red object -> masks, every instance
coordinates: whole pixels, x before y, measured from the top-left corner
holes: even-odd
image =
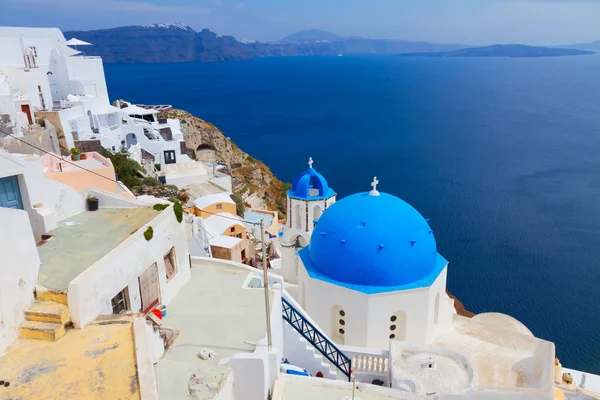
[[[162,319],[162,313],[161,311],[157,309],[153,309],[152,312],[155,316],[157,316],[161,321]]]
[[[325,377],[324,376],[322,372],[320,371],[318,371],[316,375],[316,377],[321,378]]]

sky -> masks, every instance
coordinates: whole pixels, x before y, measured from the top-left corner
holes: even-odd
[[[197,30],[207,28],[218,33],[232,35],[239,39],[254,39],[262,41],[275,41],[297,31],[309,29],[323,29],[345,36],[356,36],[478,45],[500,43],[520,43],[536,45],[570,44],[600,40],[600,0],[201,0],[0,0],[0,25],[57,27],[63,30],[89,30],[150,23],[183,23]]]

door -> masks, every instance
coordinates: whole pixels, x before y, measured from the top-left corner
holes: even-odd
[[[0,207],[19,209],[23,209],[23,207],[18,181],[16,176],[13,176],[5,178],[0,178]]]
[[[22,104],[21,107],[21,111],[25,113],[27,116],[29,124],[32,125],[33,123],[30,107],[28,104]]]
[[[140,290],[142,307],[141,305],[142,313],[146,313],[159,303],[159,291],[158,274],[157,265],[155,262],[138,278]]]
[[[174,150],[170,150],[168,151],[164,151],[165,164],[172,164],[176,163],[175,152]]]

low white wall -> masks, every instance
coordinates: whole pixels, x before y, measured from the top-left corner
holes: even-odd
[[[177,222],[171,206],[163,211],[154,219],[142,227],[104,257],[70,282],[68,292],[68,304],[72,319],[77,327],[82,327],[99,315],[112,314],[111,299],[128,286],[131,310],[138,311],[141,305],[139,290],[138,277],[155,262],[158,267],[160,294],[160,302],[165,305],[169,303],[185,283],[190,279],[189,256],[184,225]],[[178,273],[167,283],[163,257],[174,246]],[[154,237],[149,241],[144,238],[143,233],[148,226],[153,226]]]
[[[137,373],[140,390],[140,396],[141,400],[158,400],[159,397],[152,359],[152,351],[150,341],[147,332],[145,318],[136,318],[133,323],[133,335],[134,337]]]
[[[25,320],[23,312],[33,299],[34,286],[37,282],[40,262],[28,215],[25,211],[5,208],[0,208],[0,252],[1,256],[0,261],[0,303],[0,355],[18,336],[19,325]]]
[[[269,378],[268,363],[267,359],[253,354],[243,353],[239,353],[230,358],[229,365],[233,371],[234,377],[234,396],[235,400],[267,400],[269,391]]]

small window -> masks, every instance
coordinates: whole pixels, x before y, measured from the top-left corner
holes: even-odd
[[[345,320],[344,319],[340,319],[339,321],[340,325],[343,325],[341,326],[345,325]]]
[[[216,209],[218,210],[222,209],[222,204],[216,204]]]
[[[177,266],[174,247],[164,256],[165,269],[166,273],[167,281],[168,283],[177,273]]]
[[[394,339],[395,338],[395,334],[390,334],[389,337],[390,339]]]
[[[111,301],[112,306],[113,314],[124,314],[129,308],[127,298],[127,288],[125,288],[114,297]]]
[[[345,333],[344,329],[341,329],[340,327],[339,332],[340,334],[344,335]]]
[[[390,320],[391,322],[395,322],[397,319],[398,318],[394,315],[392,316],[391,316]]]
[[[234,233],[235,231],[235,227],[231,227],[230,230],[231,233]]]
[[[339,312],[340,316],[343,316],[341,317],[345,316],[345,311],[344,310],[340,310]]]
[[[234,237],[242,239],[242,234],[240,234],[242,233],[238,234]]]

